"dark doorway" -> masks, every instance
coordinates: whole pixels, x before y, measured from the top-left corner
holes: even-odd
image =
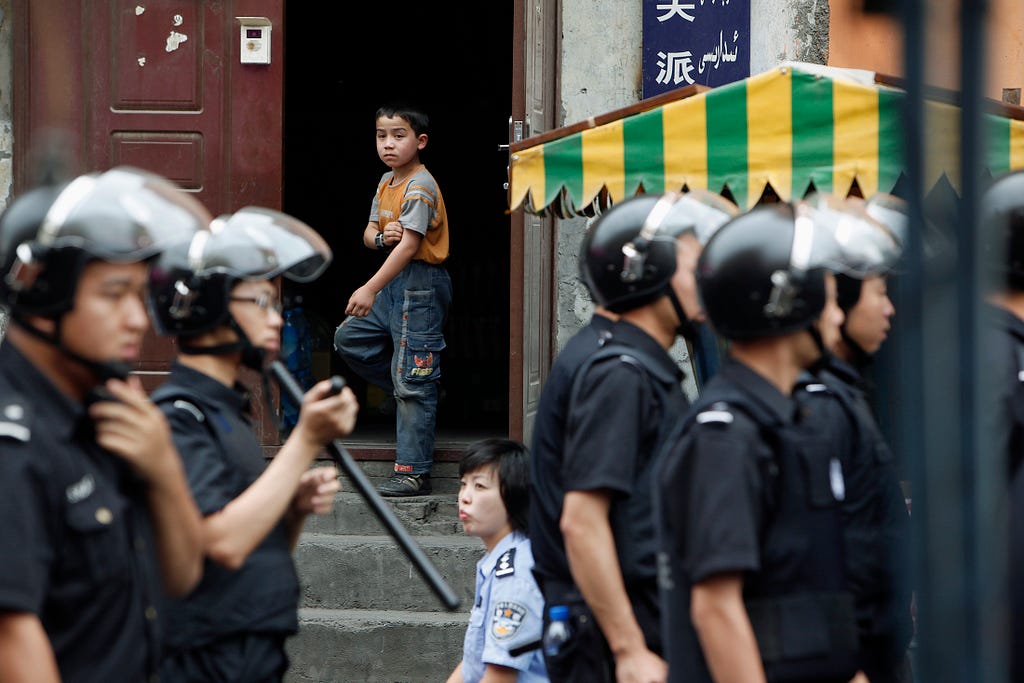
[[[334,262],[315,284],[286,287],[286,296],[298,295],[311,326],[315,378],[342,373],[357,392],[361,406],[356,441],[393,443],[394,420],[377,389],[366,386],[332,350],[333,332],[342,319],[348,298],[380,265],[380,256],[362,246],[361,239],[375,187],[386,167],[377,157],[374,140],[374,113],[381,104],[397,100],[417,103],[431,118],[429,142],[421,157],[441,188],[449,214],[451,254],[446,264],[453,282],[453,302],[445,334],[447,348],[442,363],[444,398],[438,410],[438,450],[456,447],[470,439],[507,433],[509,397],[509,221],[505,191],[507,156],[498,146],[507,141],[511,108],[513,3],[494,3],[479,21],[458,3],[391,2],[386,7],[369,3],[287,3],[285,24],[284,183],[283,209],[317,228],[334,250]]]

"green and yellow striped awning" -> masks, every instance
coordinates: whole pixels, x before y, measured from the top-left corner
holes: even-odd
[[[755,205],[769,185],[782,200],[803,196],[812,184],[819,190],[846,195],[856,181],[863,195],[892,190],[903,169],[902,89],[850,76],[848,71],[810,65],[786,64],[761,74],[711,90],[683,89],[677,99],[645,109],[642,103],[605,122],[570,126],[542,136],[536,144],[526,140],[511,147],[509,206],[537,214],[553,209],[560,216],[579,214],[596,201],[613,203],[638,192],[661,192],[689,187],[729,192],[741,209]],[[930,99],[924,107],[929,132],[926,166],[927,188],[945,174],[955,189],[959,189],[959,107]],[[1024,122],[1006,113],[1015,108],[1003,106],[998,113],[986,114],[986,166],[993,175],[1024,166]]]

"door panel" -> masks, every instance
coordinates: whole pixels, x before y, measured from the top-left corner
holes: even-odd
[[[554,231],[553,220],[527,214],[520,209],[513,214],[512,258],[512,327],[521,337],[513,342],[513,350],[518,346],[520,363],[511,363],[510,386],[514,388],[510,403],[510,434],[529,441],[542,385],[550,366],[553,334]],[[524,50],[515,54],[514,63],[523,79],[522,99],[514,100],[514,119],[527,121],[529,136],[554,128],[554,110],[557,31],[557,0],[523,0],[521,19],[526,38],[515,43]]]

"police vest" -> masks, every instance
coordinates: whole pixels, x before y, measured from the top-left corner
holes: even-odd
[[[842,495],[841,467],[830,457],[827,437],[813,438],[788,425],[780,424],[778,416],[721,376],[710,382],[676,433],[682,438],[672,450],[684,459],[672,465],[686,468],[685,459],[694,446],[689,426],[698,421],[706,426],[717,422],[727,429],[738,412],[752,420],[773,456],[758,464],[764,490],[762,525],[759,534],[761,569],[743,576],[743,596],[768,681],[802,681],[849,680],[856,672],[857,635],[853,596],[844,589],[842,523],[837,497]],[[688,616],[690,581],[685,578],[679,557],[659,555],[660,586],[670,605],[686,605],[686,610],[663,608],[670,639],[684,648],[700,647]],[[685,489],[673,495],[687,496]],[[685,595],[672,595],[681,590]]]
[[[283,522],[278,522],[238,570],[228,570],[206,557],[202,581],[189,596],[168,601],[164,611],[168,633],[165,647],[170,652],[205,646],[216,639],[244,632],[287,634],[296,633],[299,584]],[[218,411],[196,391],[167,381],[151,393],[151,400],[160,407],[171,406],[190,412],[197,420],[196,429],[207,429],[232,469],[233,486],[242,490],[260,474],[234,452],[238,447],[236,440],[224,433]]]
[[[806,375],[798,381],[797,389],[810,397],[826,395],[834,399],[851,425],[853,433],[852,456],[842,463],[848,493],[860,499],[848,497],[843,503],[845,530],[849,543],[845,559],[849,586],[856,596],[859,622],[863,636],[891,640],[892,656],[896,656],[909,644],[913,629],[910,610],[910,592],[908,584],[909,542],[909,515],[896,471],[895,460],[865,400],[842,378],[827,369],[819,373],[820,379]]]
[[[1011,332],[1016,373],[1016,379],[1010,401],[1010,415],[1012,422],[1012,432],[1009,456],[1010,479],[1012,479],[1017,473],[1024,459],[1024,340]]]

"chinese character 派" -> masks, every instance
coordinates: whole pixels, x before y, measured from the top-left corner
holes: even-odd
[[[655,82],[662,84],[672,84],[677,85],[685,81],[688,85],[695,83],[690,74],[694,68],[689,50],[683,52],[672,52],[668,53],[662,52],[657,52],[659,72]]]

